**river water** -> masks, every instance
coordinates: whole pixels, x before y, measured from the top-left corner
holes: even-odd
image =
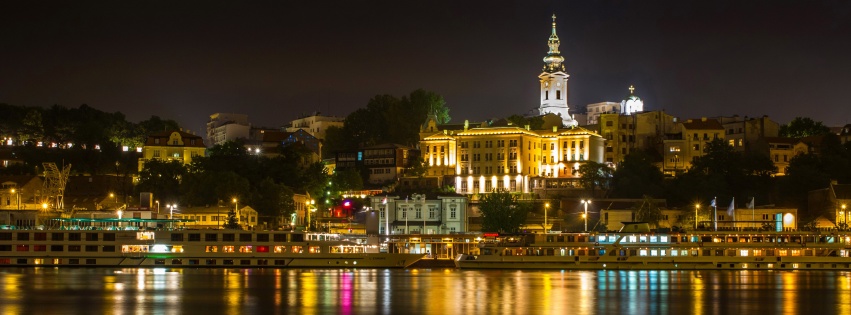
[[[0,268],[0,314],[442,314],[815,314],[851,314],[851,272],[813,271],[518,271],[511,270],[398,269],[188,269],[34,268]]]

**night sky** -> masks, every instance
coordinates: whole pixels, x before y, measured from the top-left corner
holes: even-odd
[[[78,2],[4,1],[0,6],[0,102],[18,105],[76,107],[84,103],[107,112],[121,111],[133,122],[155,115],[176,120],[185,127],[201,134],[209,115],[216,112],[246,113],[256,126],[278,127],[302,114],[317,111],[343,117],[378,94],[404,95],[420,87],[444,95],[454,122],[473,121],[524,113],[538,106],[538,84],[553,12],[558,16],[558,32],[570,82],[570,112],[582,111],[588,103],[623,100],[633,83],[647,110],[663,109],[682,118],[725,115],[755,116],[768,115],[782,124],[797,116],[808,116],[832,126],[849,123],[851,111],[851,1],[635,1],[587,0],[579,1],[272,1],[114,1],[92,4]]]

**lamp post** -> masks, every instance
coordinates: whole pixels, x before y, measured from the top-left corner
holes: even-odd
[[[160,203],[157,199],[155,202],[157,207],[157,214],[161,213],[160,212]]]
[[[11,193],[14,194],[15,194],[16,202],[16,210],[20,210],[20,194],[13,188],[12,190],[11,188]]]
[[[306,209],[307,217],[306,228],[309,232],[310,228],[311,216],[311,212],[315,210],[314,209],[313,205],[315,204],[315,200],[311,199],[312,200],[306,201]]]
[[[547,225],[548,227],[548,209],[550,206],[550,204],[549,203],[545,203],[544,223],[544,231],[546,235],[548,231]]]
[[[698,203],[696,204],[695,205],[695,210],[694,225],[694,229],[697,230],[698,215],[698,211],[700,207],[700,204]]]
[[[237,222],[237,224],[239,224],[241,220],[239,212],[238,201],[238,199],[237,198],[233,198],[232,201],[235,205],[235,209],[234,211],[236,216]]]
[[[585,231],[586,233],[588,231],[587,224],[587,216],[588,204],[592,203],[591,202],[591,200],[584,200],[584,199],[580,201],[584,204],[584,210],[583,217],[584,221]]]
[[[117,204],[116,199],[114,193],[110,193],[109,197],[113,199],[113,204],[117,209]]]
[[[842,204],[841,206],[842,212],[840,212],[845,214],[845,217],[844,217],[846,225],[847,225],[848,219],[847,221],[847,216],[848,214],[846,210],[846,204]]]

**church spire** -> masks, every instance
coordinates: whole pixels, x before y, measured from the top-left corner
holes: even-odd
[[[564,59],[560,54],[559,50],[560,42],[556,32],[556,16],[554,13],[552,16],[552,30],[550,35],[548,41],[549,50],[546,57],[542,59],[546,63],[543,69],[546,72],[550,72],[565,71],[563,63]]]

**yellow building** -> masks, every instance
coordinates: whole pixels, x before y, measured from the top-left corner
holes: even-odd
[[[256,228],[258,224],[258,215],[257,211],[249,206],[245,206],[235,209],[235,206],[211,206],[207,207],[198,207],[182,208],[177,212],[172,213],[174,219],[194,220],[191,222],[179,223],[179,227],[190,228],[220,229],[227,223],[229,212],[235,211],[238,224],[244,229],[248,230],[252,230]]]
[[[689,169],[696,158],[705,155],[705,149],[707,144],[715,139],[725,139],[724,129],[720,122],[714,119],[701,118],[703,119],[691,119],[681,124],[681,131],[676,139],[668,139],[664,140],[664,148],[663,173],[670,175],[675,175],[683,172]]]
[[[206,149],[202,137],[181,131],[168,131],[149,135],[143,147],[142,156],[139,161],[139,171],[143,170],[145,161],[154,160],[159,160],[167,162],[172,161],[178,161],[185,165],[191,164],[193,158],[200,156],[204,156]]]
[[[528,193],[547,183],[538,179],[577,179],[581,175],[576,171],[581,163],[591,161],[602,163],[604,142],[603,138],[595,132],[581,127],[564,128],[560,127],[562,118],[554,114],[547,114],[544,119],[544,130],[531,130],[528,126],[470,127],[467,123],[462,130],[442,129],[431,119],[425,124],[420,145],[424,160],[429,166],[427,176],[453,176],[456,192],[463,194],[487,193],[495,189],[503,189],[514,192]],[[564,188],[576,188],[572,185]]]
[[[665,135],[678,132],[680,126],[675,117],[662,111],[652,111],[650,112],[632,113],[628,115],[616,113],[607,113],[599,115],[599,127],[600,133],[606,140],[605,154],[604,161],[612,163],[622,162],[625,156],[635,150],[654,150],[658,153],[662,148],[662,141]]]

